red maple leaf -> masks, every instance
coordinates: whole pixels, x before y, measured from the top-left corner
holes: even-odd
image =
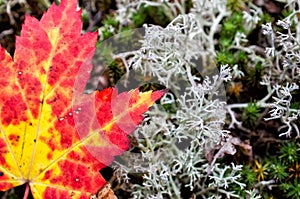
[[[81,10],[76,12],[77,0],[63,0],[59,6],[53,4],[40,21],[27,15],[21,32],[21,36],[16,38],[16,49],[13,60],[4,49],[0,47],[0,171],[0,190],[4,191],[23,184],[27,184],[35,198],[87,198],[104,185],[105,181],[98,171],[111,163],[114,156],[122,154],[129,146],[129,141],[127,137],[142,120],[142,115],[158,99],[163,95],[163,91],[141,93],[137,90],[118,94],[116,89],[111,88],[89,95],[78,96],[74,105],[72,101],[73,92],[82,93],[84,86],[78,87],[74,90],[74,84],[81,66],[85,66],[91,70],[91,58],[95,50],[95,45],[97,38],[97,33],[90,33],[82,34]],[[87,78],[80,81],[87,82]]]

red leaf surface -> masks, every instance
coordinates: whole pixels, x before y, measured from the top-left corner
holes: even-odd
[[[82,34],[81,10],[76,12],[77,0],[63,0],[59,6],[52,5],[40,21],[27,15],[20,36],[16,40],[16,49],[13,60],[4,49],[0,47],[0,178],[0,190],[4,191],[28,182],[34,198],[87,198],[104,185],[105,181],[98,171],[111,163],[114,156],[122,154],[129,146],[128,136],[143,119],[142,114],[158,99],[163,95],[163,91],[139,93],[138,89],[119,94],[113,87],[90,95],[79,96],[75,103],[72,103],[73,92],[78,94],[83,92],[84,84],[74,89],[74,85],[80,69],[84,65],[88,72],[93,67],[89,64],[94,53],[97,34],[93,33]],[[87,82],[87,75],[80,81]]]

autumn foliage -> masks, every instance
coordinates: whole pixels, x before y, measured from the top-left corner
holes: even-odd
[[[78,72],[83,65],[87,69],[86,73],[91,70],[91,58],[95,50],[95,44],[97,40],[97,33],[90,33],[82,34],[81,10],[76,12],[77,0],[63,0],[59,6],[52,5],[39,21],[33,17],[27,16],[20,35],[16,40],[16,48],[13,59],[4,49],[0,47],[0,167],[0,190],[4,191],[26,183],[29,185],[34,198],[88,198],[106,183],[98,171],[111,163],[114,156],[119,155],[129,147],[129,141],[127,137],[142,120],[142,114],[158,99],[163,95],[162,91],[141,93],[137,90],[119,94],[116,88],[111,88],[88,95],[82,95],[73,103],[74,92],[83,94],[84,84],[74,89]],[[80,81],[85,83],[89,80],[86,74]]]

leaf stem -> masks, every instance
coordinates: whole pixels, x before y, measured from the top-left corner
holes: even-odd
[[[30,190],[29,185],[29,184],[27,181],[26,186],[26,187],[23,199],[27,199],[29,194],[29,188]]]

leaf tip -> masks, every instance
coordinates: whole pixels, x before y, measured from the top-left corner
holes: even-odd
[[[162,96],[168,92],[169,92],[169,89],[162,89],[164,90],[160,90],[152,92],[151,99],[154,101],[159,100]]]

